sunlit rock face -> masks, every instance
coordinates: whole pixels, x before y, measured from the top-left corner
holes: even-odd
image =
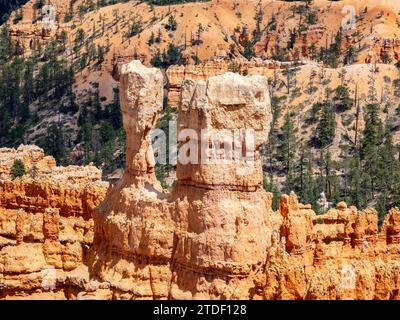
[[[271,209],[272,195],[263,190],[259,147],[267,141],[272,116],[266,77],[259,76],[244,77],[231,72],[203,80],[185,80],[182,84],[182,91],[178,108],[177,138],[178,143],[177,184],[169,194],[161,189],[154,175],[154,160],[151,156],[150,135],[162,105],[161,97],[162,77],[158,70],[143,67],[139,62],[134,62],[122,68],[121,91],[125,126],[132,145],[127,147],[127,169],[121,181],[110,190],[105,200],[95,213],[95,239],[91,250],[90,273],[92,278],[109,285],[106,291],[85,292],[86,298],[104,298],[108,295],[114,298],[229,299],[398,299],[399,245],[398,209],[393,209],[386,218],[382,230],[378,232],[377,213],[371,209],[360,211],[341,202],[336,209],[330,209],[325,215],[317,216],[310,206],[299,203],[295,194],[283,195],[276,213]]]
[[[101,181],[101,171],[93,166],[73,166],[63,167],[57,166],[54,157],[46,156],[43,150],[36,146],[21,145],[17,149],[5,148],[0,149],[0,299],[74,299],[82,288],[69,281],[79,275],[79,282],[82,287],[88,278],[86,257],[90,246],[93,241],[94,227],[92,216],[93,211],[104,198],[109,183]],[[15,179],[9,174],[16,158],[24,163],[26,172],[24,176]]]
[[[99,174],[94,167],[58,167],[37,148],[23,148],[16,150],[0,150],[0,157],[3,176],[0,185],[0,298],[139,299],[399,299],[400,276],[400,213],[397,208],[389,211],[379,231],[377,213],[374,209],[359,210],[342,202],[322,215],[316,215],[309,205],[300,204],[295,193],[281,196],[278,211],[272,211],[272,194],[265,192],[262,186],[262,170],[258,148],[267,142],[272,117],[266,77],[259,76],[243,76],[227,73],[204,80],[185,80],[182,85],[177,126],[178,156],[176,186],[169,192],[162,189],[154,174],[155,162],[151,141],[151,134],[162,108],[162,75],[159,70],[145,67],[137,60],[121,68],[121,98],[125,129],[127,133],[127,167],[121,180],[106,191],[107,186],[96,178]],[[6,153],[21,157],[28,167],[40,167],[35,178],[27,176],[13,180],[8,176],[12,163]]]
[[[110,191],[95,215],[95,240],[93,250],[93,271],[101,280],[111,282],[119,292],[128,292],[138,297],[190,298],[205,297],[248,297],[253,280],[246,279],[237,283],[238,293],[222,293],[220,283],[231,277],[235,281],[247,277],[265,262],[272,232],[270,196],[262,190],[262,173],[259,149],[268,137],[272,116],[267,79],[261,76],[245,77],[231,73],[210,78],[207,82],[199,81],[186,81],[179,108],[178,125],[178,142],[177,187],[168,194],[160,189],[153,172],[154,161],[151,156],[150,133],[162,108],[162,76],[160,70],[147,68],[135,61],[121,68],[121,99],[125,128],[127,132],[127,169],[120,183]],[[228,150],[221,163],[218,155],[214,152],[222,143]],[[184,145],[188,137],[191,155],[185,160]],[[207,153],[207,160],[200,157],[203,152]],[[203,136],[204,131],[208,131],[208,136]],[[186,137],[187,129],[191,130]]]

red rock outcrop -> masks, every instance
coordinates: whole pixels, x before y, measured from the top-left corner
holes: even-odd
[[[93,209],[100,203],[109,184],[101,181],[101,170],[91,165],[83,167],[75,166],[70,166],[66,167],[56,166],[56,162],[54,158],[50,156],[45,156],[44,151],[36,146],[27,146],[21,145],[18,149],[0,148],[0,208],[11,209],[23,209],[28,212],[43,212],[47,208],[58,208],[62,216],[81,216],[87,219],[91,218]],[[26,173],[23,177],[13,180],[10,178],[10,171],[15,159],[21,159],[25,166]]]
[[[56,162],[54,158],[50,156],[45,156],[44,151],[40,148],[36,146],[20,145],[17,149],[9,148],[0,148],[0,179],[3,180],[9,178],[10,172],[11,169],[15,160],[18,159],[22,160],[24,164],[27,171],[31,171],[35,167],[42,172],[51,170],[51,169],[56,167]]]
[[[343,203],[339,203],[336,209],[331,209],[324,215],[318,216],[306,206],[299,204],[295,195],[281,197],[280,212],[284,212],[283,227],[281,234],[281,245],[272,251],[278,258],[273,258],[273,263],[267,262],[266,274],[267,284],[264,291],[264,297],[268,299],[399,299],[398,292],[399,263],[397,250],[393,246],[388,239],[388,231],[395,222],[400,213],[397,209],[393,209],[386,217],[384,226],[379,234],[378,229],[378,216],[375,210],[370,209],[359,212],[354,206],[349,208]]]
[[[92,211],[103,199],[108,185],[101,181],[101,171],[92,166],[82,167],[57,167],[54,158],[45,155],[42,149],[35,146],[21,146],[17,149],[0,148],[0,289],[0,299],[35,298],[64,299],[74,294],[76,286],[68,284],[77,272],[81,280],[87,272],[86,255],[93,238],[93,228]],[[12,181],[9,173],[15,159],[22,159],[28,174]]]

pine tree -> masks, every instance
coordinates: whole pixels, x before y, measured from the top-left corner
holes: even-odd
[[[93,127],[92,122],[88,121],[83,124],[83,125],[81,129],[82,140],[84,147],[85,163],[88,164],[91,160],[91,154],[93,142]]]
[[[377,190],[376,182],[377,184],[376,177],[378,179],[379,169],[378,146],[382,143],[383,130],[381,121],[378,114],[378,104],[370,104],[366,106],[365,127],[363,133],[362,143],[360,152],[363,165],[363,171],[365,187],[368,199],[373,199]]]
[[[75,2],[71,1],[70,2],[69,9],[67,14],[66,14],[64,18],[64,22],[66,23],[72,20],[74,15],[73,8],[73,3]]]
[[[11,120],[10,114],[9,114],[8,110],[4,108],[0,108],[0,111],[2,115],[0,118],[0,144],[5,144],[5,142],[9,139],[10,133],[10,129],[12,125]]]
[[[324,191],[326,196],[328,200],[334,202],[338,202],[339,196],[340,194],[338,188],[338,182],[336,174],[334,169],[334,163],[332,159],[331,154],[329,150],[327,150],[324,155],[323,160],[324,170],[325,178],[324,176],[325,186]]]
[[[148,41],[147,44],[150,46],[154,44],[155,43],[155,39],[154,32],[152,31]]]
[[[142,18],[139,16],[135,16],[133,19],[133,21],[129,31],[129,37],[132,37],[137,35],[142,32],[143,28],[142,24]]]
[[[115,147],[115,141],[113,140],[109,140],[102,146],[101,155],[102,161],[104,164],[104,172],[107,173],[111,173],[115,170],[117,169],[116,162],[114,157]]]
[[[64,136],[62,126],[56,124],[52,124],[48,129],[47,134],[38,144],[45,150],[46,154],[52,155],[58,162],[63,162],[65,155],[64,140]]]
[[[41,67],[36,84],[36,96],[40,96],[44,95],[48,93],[50,88],[50,70],[49,65],[50,64],[46,63]]]
[[[303,144],[300,149],[301,150],[298,168],[297,181],[296,185],[297,187],[296,191],[298,194],[300,200],[304,203],[310,203],[314,206],[317,197],[315,193],[316,189],[315,183],[312,166],[312,158],[311,151]]]
[[[280,116],[281,110],[281,99],[276,96],[272,96],[271,100],[271,104],[273,115],[272,123],[271,125],[271,129],[269,133],[269,140],[268,138],[269,143],[264,148],[265,155],[268,160],[269,180],[272,184],[274,180],[273,173],[273,159],[276,151],[277,143],[278,139],[277,134],[276,122]]]
[[[85,39],[85,33],[83,29],[81,28],[80,27],[77,31],[74,41],[75,45],[75,47],[79,49],[83,44]]]
[[[253,44],[251,41],[246,41],[246,42],[244,46],[244,50],[243,55],[246,59],[250,60],[251,58],[255,57],[255,52]]]
[[[33,72],[34,68],[34,64],[32,60],[28,60],[25,64],[24,80],[23,91],[23,104],[28,106],[33,100],[34,96],[34,77]]]
[[[288,65],[286,65],[285,68],[284,72],[283,70],[283,74],[286,78],[286,82],[285,85],[287,89],[287,93],[288,95],[290,94],[290,90],[292,86],[293,79],[295,75],[297,70],[296,68],[292,68]]]
[[[153,56],[150,62],[152,66],[159,68],[162,67],[163,64],[162,57],[160,50],[157,50],[156,54]]]
[[[277,210],[279,205],[279,195],[280,195],[278,187],[266,177],[264,175],[263,183],[263,187],[265,191],[270,192],[273,194],[272,208],[273,210]]]
[[[347,49],[345,53],[344,62],[347,65],[353,64],[356,61],[357,57],[357,52],[355,48],[351,45],[347,48]]]
[[[392,125],[388,121],[385,125],[383,139],[383,143],[380,144],[378,154],[379,158],[378,161],[379,169],[378,167],[376,186],[379,191],[378,203],[379,205],[377,209],[380,217],[380,221],[383,221],[384,215],[391,207],[398,206],[398,196],[400,173],[400,163],[395,158],[395,153],[392,136]]]
[[[10,31],[5,23],[1,28],[0,33],[0,62],[3,61],[8,61],[12,54],[14,50],[10,35]]]
[[[320,111],[319,122],[317,126],[317,132],[316,136],[318,141],[321,148],[325,148],[327,146],[332,143],[334,137],[335,131],[334,118],[334,114],[331,106],[326,100],[322,105]]]
[[[392,193],[392,198],[391,202],[392,206],[396,206],[399,207],[400,205],[400,193],[397,191],[400,190],[400,150],[398,144],[396,149],[393,153],[397,155],[394,158],[395,161],[394,166],[392,180],[393,184],[392,189],[391,195]]]
[[[45,4],[45,0],[36,0],[36,2],[34,4],[34,8],[37,10],[41,9]]]
[[[116,136],[115,130],[114,129],[112,125],[108,123],[103,123],[100,128],[100,132],[101,142],[104,144],[111,140],[114,140]]]
[[[167,24],[165,25],[165,29],[169,31],[176,31],[177,29],[177,22],[174,15],[169,15]]]
[[[157,35],[154,40],[156,42],[154,43],[160,44],[162,39],[162,34],[161,29],[158,29],[158,31]]]
[[[98,121],[102,118],[103,114],[102,105],[101,105],[99,88],[99,84],[97,82],[96,84],[96,88],[92,102],[92,106],[94,107],[94,115],[96,120]]]
[[[25,165],[24,165],[23,161],[19,159],[15,159],[10,171],[10,174],[13,180],[20,177],[24,176],[26,173]]]
[[[341,112],[349,110],[352,106],[353,105],[353,101],[350,97],[349,89],[347,85],[339,85],[335,90],[334,101],[335,109],[337,112]]]
[[[163,55],[164,65],[165,69],[166,68],[171,65],[179,64],[183,64],[184,63],[184,59],[182,55],[182,50],[180,47],[176,46],[171,43],[169,43],[167,49],[166,54]]]
[[[65,113],[69,113],[76,114],[74,113],[78,112],[79,108],[77,104],[75,99],[76,99],[75,93],[70,89],[69,91],[68,89],[67,100],[67,104],[65,105],[63,104],[60,108],[60,112]]]
[[[360,209],[365,208],[367,203],[364,194],[363,189],[363,185],[361,162],[359,157],[357,153],[356,153],[353,158],[350,162],[349,179],[349,202],[355,206]]]
[[[98,64],[102,64],[100,63],[104,62],[104,49],[102,45],[98,45],[98,51],[97,60]]]
[[[316,183],[314,178],[312,160],[311,156],[307,159],[306,168],[306,172],[304,178],[304,183],[303,198],[304,203],[311,203],[313,207],[317,210],[317,196]]]
[[[117,87],[113,89],[113,99],[112,103],[108,105],[105,109],[103,114],[103,118],[109,120],[109,122],[114,128],[116,130],[120,129],[122,126],[122,118],[120,102],[119,97],[119,88]]]
[[[293,163],[295,155],[295,141],[294,126],[293,122],[289,113],[285,115],[284,123],[282,129],[282,143],[280,148],[280,152],[282,157],[282,161],[284,165],[287,176],[286,183],[286,188],[287,192],[291,191],[293,187],[294,173]]]
[[[254,44],[260,41],[262,34],[261,25],[263,20],[264,14],[264,12],[262,8],[261,2],[259,2],[256,9],[256,13],[254,18],[255,22],[256,22],[254,31],[253,32],[253,38],[252,43]]]
[[[59,41],[60,41],[61,49],[63,52],[67,49],[66,48],[68,37],[67,32],[64,30],[62,30],[60,34]]]
[[[14,58],[11,62],[5,65],[3,71],[3,84],[4,86],[2,91],[3,99],[0,103],[7,107],[7,109],[11,117],[15,118],[18,114],[20,104],[21,92],[21,81],[22,77],[23,63],[22,59],[18,58]]]

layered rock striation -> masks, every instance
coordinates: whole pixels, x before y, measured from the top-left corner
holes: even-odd
[[[21,146],[17,149],[4,148],[0,150],[0,299],[30,298],[62,299],[76,297],[82,283],[89,276],[85,265],[87,252],[93,240],[93,226],[92,212],[103,199],[108,185],[101,181],[101,171],[92,166],[82,167],[57,167],[55,159],[44,154],[43,150],[35,146]],[[12,180],[9,173],[16,158],[24,163],[26,173],[23,177]],[[74,283],[77,273],[79,281]]]
[[[102,175],[101,171],[92,165],[80,167],[81,166],[67,166],[69,167],[56,166],[56,162],[54,158],[50,156],[45,156],[44,151],[40,148],[36,146],[29,146],[21,145],[18,149],[0,148],[0,208],[11,209],[23,209],[28,212],[44,212],[46,208],[58,208],[62,216],[81,216],[87,219],[91,219],[93,209],[101,202],[108,187],[108,183],[101,181]],[[26,173],[23,177],[13,180],[10,174],[13,164],[16,159],[20,159],[24,164]]]
[[[197,81],[201,80],[205,81],[212,76],[221,75],[227,72],[236,72],[267,76],[267,70],[275,69],[279,70],[291,65],[291,62],[282,62],[270,60],[265,60],[257,58],[250,61],[243,59],[228,60],[226,59],[216,58],[197,65],[174,65],[168,68],[166,72],[166,75],[168,79],[168,102],[171,107],[176,108],[179,106],[183,83],[185,79],[191,79]]]

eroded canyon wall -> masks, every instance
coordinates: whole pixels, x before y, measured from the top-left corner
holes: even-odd
[[[92,212],[104,197],[108,184],[101,181],[101,171],[93,166],[80,167],[74,166],[57,168],[55,159],[44,154],[43,150],[35,146],[21,146],[17,149],[4,148],[0,150],[0,298],[35,298],[64,299],[72,294],[76,296],[74,280],[77,273],[80,279],[88,275],[85,266],[87,252],[93,240],[93,225]],[[13,180],[9,174],[15,159],[20,159],[24,164],[26,172],[24,176]]]

